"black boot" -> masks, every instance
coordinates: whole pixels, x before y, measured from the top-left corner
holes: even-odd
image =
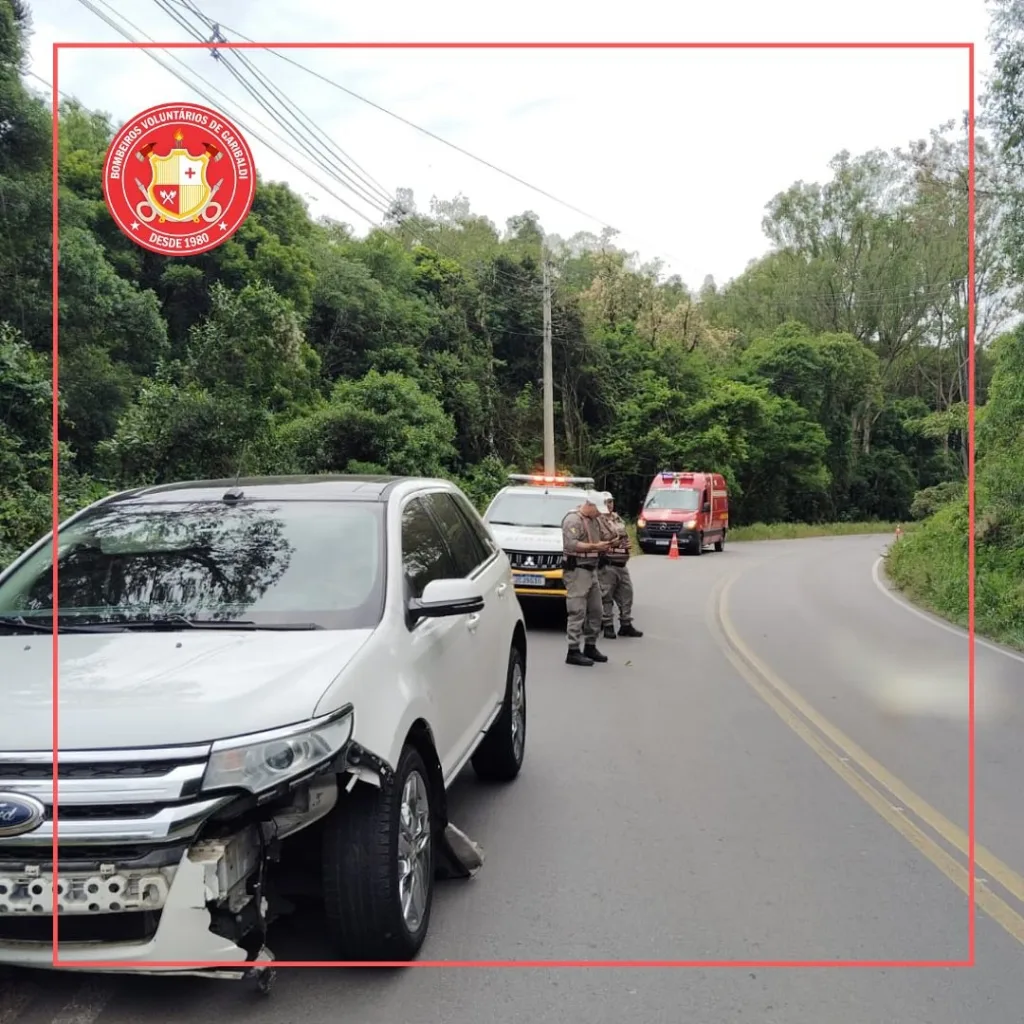
[[[604,627],[603,631],[603,635],[605,639],[613,640],[616,639],[616,633],[613,625],[609,625]]]
[[[566,664],[588,667],[592,666],[594,663],[592,659],[583,653],[577,648],[569,648],[566,657]]]
[[[596,662],[603,663],[609,661],[608,657],[600,652],[594,644],[586,644],[583,649],[583,654],[585,658],[589,659],[591,663]]]
[[[620,629],[617,636],[631,638],[639,638],[643,636],[643,632],[636,629],[630,621],[630,623],[620,624]]]

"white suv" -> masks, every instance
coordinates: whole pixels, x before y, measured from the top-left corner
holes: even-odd
[[[59,961],[175,962],[273,960],[263,941],[268,923],[303,893],[323,906],[337,960],[410,960],[425,941],[436,876],[468,876],[479,866],[478,852],[447,820],[446,789],[468,760],[483,780],[514,780],[524,758],[527,637],[507,558],[461,491],[442,479],[320,476],[188,483],[139,489],[102,500],[68,520],[59,530],[59,883],[52,896],[52,537],[42,540],[0,575],[0,679],[4,680],[0,747],[0,963],[50,967],[54,901],[59,911]]]

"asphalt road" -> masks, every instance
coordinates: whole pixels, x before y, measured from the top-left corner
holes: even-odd
[[[646,637],[603,644],[612,661],[588,670],[563,665],[563,635],[539,623],[530,633],[528,761],[518,782],[490,790],[468,775],[452,790],[453,820],[485,847],[488,859],[476,880],[441,885],[424,957],[433,960],[968,960],[967,832],[968,820],[967,641],[888,595],[874,568],[888,538],[870,537],[729,545],[725,553],[675,561],[653,556],[635,559],[636,620]],[[1024,818],[1020,793],[1024,776],[1024,659],[977,646],[977,912],[974,968],[450,968],[283,971],[270,998],[259,998],[248,984],[194,979],[102,978],[20,973],[0,977],[0,1024],[190,1024],[194,1022],[436,1024],[642,1020],[647,1024],[952,1024],[1020,1021],[1024,1012],[1024,877]],[[284,926],[271,943],[281,958],[328,957],[315,919]]]

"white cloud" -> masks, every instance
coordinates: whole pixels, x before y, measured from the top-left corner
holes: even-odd
[[[968,64],[964,51],[535,50],[445,51],[320,49],[288,52],[294,59],[621,230],[621,241],[648,259],[660,257],[693,286],[709,272],[722,282],[767,248],[760,226],[766,201],[797,179],[822,180],[836,151],[900,146],[961,113],[968,103]],[[979,71],[986,67],[984,0],[864,0],[856,5],[738,0],[724,7],[667,0],[604,10],[591,4],[526,2],[511,8],[462,1],[445,4],[336,5],[323,0],[196,0],[209,17],[256,40],[424,41],[653,39],[814,41],[829,40],[973,41],[979,44]],[[499,224],[528,208],[538,213],[546,230],[565,236],[601,226],[471,160],[259,49],[245,54],[344,150],[389,189],[412,187],[422,210],[433,194],[449,199],[459,192]],[[136,50],[79,50],[60,53],[60,88],[91,108],[109,111],[118,123],[153,103],[204,99]],[[52,79],[51,43],[122,38],[76,0],[34,0],[33,69],[39,76]],[[213,94],[214,105],[246,122],[243,107],[270,121],[223,66],[204,51],[174,51],[186,80],[200,74],[232,99]],[[327,193],[250,137],[260,171],[314,198],[311,208],[367,227]],[[153,2],[108,0],[108,6],[160,40],[186,39],[185,31]],[[332,189],[376,219],[376,212],[334,183]]]

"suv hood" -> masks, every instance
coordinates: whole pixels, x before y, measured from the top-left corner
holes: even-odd
[[[561,552],[563,547],[562,532],[560,527],[509,526],[488,524],[489,528],[502,548],[507,551],[542,553]]]
[[[192,744],[280,727],[310,718],[325,690],[371,636],[373,630],[233,633],[185,631],[155,633],[63,634],[59,635],[59,750]],[[52,647],[49,637],[0,636],[0,750],[52,750]]]

